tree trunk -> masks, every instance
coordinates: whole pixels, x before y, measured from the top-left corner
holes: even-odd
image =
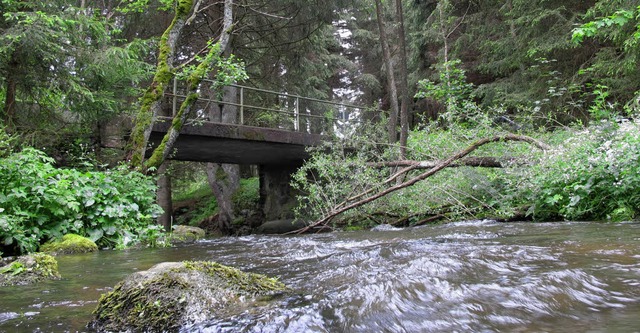
[[[228,232],[234,217],[234,209],[232,201],[233,194],[237,191],[239,184],[239,165],[225,164],[207,163],[207,175],[208,181],[217,200],[219,213],[218,216],[218,227],[221,232]]]
[[[394,72],[388,40],[385,29],[384,19],[383,17],[381,0],[375,0],[377,21],[380,37],[380,42],[383,50],[383,54],[387,77],[387,84],[390,96],[390,107],[391,107],[388,124],[388,139],[391,144],[397,142],[397,120],[399,112],[398,103],[398,96],[395,79]]]
[[[18,79],[15,72],[10,69],[18,68],[19,64],[14,54],[12,54],[11,59],[8,64],[9,70],[7,74],[6,81],[6,90],[4,105],[2,112],[2,116],[4,121],[5,126],[7,126],[9,131],[14,127],[15,123],[16,104],[17,96],[17,87]]]
[[[6,126],[10,127],[14,127],[14,123],[16,104],[17,82],[11,74],[7,79],[6,90],[5,101],[3,109],[3,115],[4,121]]]
[[[158,168],[158,178],[157,182],[158,186],[157,195],[157,199],[158,205],[162,208],[164,212],[158,219],[158,224],[162,225],[168,233],[171,231],[173,214],[172,199],[171,178],[168,172],[169,166],[169,161],[167,161]]]
[[[406,149],[408,137],[409,125],[408,109],[410,101],[408,87],[408,77],[406,45],[406,39],[404,27],[404,17],[403,13],[402,0],[395,0],[396,8],[396,18],[398,25],[397,31],[400,51],[400,65],[399,74],[401,102],[400,107],[400,125],[401,129],[400,136],[400,154],[402,159],[406,158]]]
[[[218,204],[218,227],[220,231],[225,232],[230,230],[231,223],[235,217],[232,197],[239,187],[240,171],[240,166],[231,164],[207,163],[207,178]],[[208,113],[210,121],[233,124],[237,123],[238,113],[237,106],[224,103],[237,103],[238,95],[236,87],[224,86],[222,92],[222,99],[223,103],[210,105]],[[221,32],[221,36],[225,36],[226,40],[223,50],[221,47],[221,52],[227,56],[232,53],[232,45],[228,29],[230,28],[233,20],[233,1],[227,0],[224,5]],[[217,92],[211,90],[208,96],[210,100],[218,100]],[[210,76],[214,74],[210,72]]]
[[[207,163],[207,178],[218,204],[218,226],[220,231],[224,232],[229,231],[231,222],[235,217],[232,197],[239,187],[240,169],[240,165],[230,164]],[[209,121],[225,123],[237,123],[237,107],[233,105],[223,104],[218,105],[214,103],[209,110]],[[237,89],[233,87],[223,87],[223,102],[237,103]]]

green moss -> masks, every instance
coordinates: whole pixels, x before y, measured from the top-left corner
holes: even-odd
[[[266,293],[279,292],[287,290],[286,286],[275,278],[271,278],[261,274],[249,273],[243,272],[233,267],[225,266],[215,262],[197,261],[185,261],[185,268],[191,270],[202,271],[210,276],[218,278],[222,281],[224,288],[228,288],[244,295],[254,296]]]
[[[59,278],[60,276],[58,269],[58,265],[56,259],[50,255],[42,253],[36,253],[32,255],[34,256],[36,262],[35,269],[40,273],[38,273],[43,279],[48,278]]]
[[[350,225],[343,228],[346,231],[359,231],[364,230],[367,228],[363,225]]]
[[[94,312],[98,321],[109,321],[113,323],[103,328],[110,330],[118,331],[123,327],[132,327],[140,331],[176,331],[181,323],[177,318],[184,309],[184,305],[179,298],[163,297],[163,293],[176,287],[188,288],[186,282],[164,274],[143,283],[137,288],[124,288],[124,282],[120,283],[110,292],[101,296],[98,307]]]
[[[193,5],[193,0],[180,0],[177,5],[176,12],[176,16],[183,17],[183,18],[191,12],[191,9]]]
[[[151,331],[156,332],[177,331],[182,327],[224,313],[245,300],[242,296],[258,297],[267,296],[286,290],[285,286],[276,280],[262,275],[242,272],[236,269],[211,262],[191,262],[158,264],[147,271],[135,273],[116,285],[113,290],[100,298],[98,307],[94,312],[95,318],[88,326],[98,331]],[[240,312],[245,311],[245,307],[239,306]]]
[[[67,234],[60,240],[54,240],[46,243],[41,246],[40,249],[43,252],[50,252],[58,254],[64,254],[81,253],[94,252],[98,250],[97,244],[89,239],[79,235],[73,234]]]
[[[137,114],[136,119],[135,126],[132,132],[132,143],[129,149],[132,152],[130,164],[139,169],[143,168],[144,154],[146,147],[146,141],[145,132],[152,124],[155,114],[151,111],[151,106],[162,98],[164,91],[174,75],[170,63],[172,56],[172,51],[168,44],[169,38],[173,31],[179,21],[184,21],[191,11],[193,4],[193,0],[182,0],[177,4],[175,17],[169,26],[164,32],[160,39],[158,61],[156,71],[151,86],[146,91],[141,100],[141,106]],[[156,156],[153,163],[145,163],[146,168],[150,164],[157,167],[158,163]],[[164,147],[160,151],[164,151]]]
[[[15,261],[6,266],[0,268],[0,286],[19,285],[26,285],[50,279],[55,279],[60,278],[57,262],[51,255],[40,253],[36,253],[25,256],[21,256]]]

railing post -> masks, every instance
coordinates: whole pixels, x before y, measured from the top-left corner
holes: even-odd
[[[240,125],[244,125],[244,87],[240,87]]]
[[[296,97],[295,104],[294,116],[295,118],[294,125],[294,129],[295,131],[299,131],[299,97]]]
[[[173,97],[172,112],[172,116],[175,117],[177,113],[177,78],[178,77],[174,76],[173,81]]]

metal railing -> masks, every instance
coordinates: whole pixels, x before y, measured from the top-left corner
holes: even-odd
[[[346,137],[357,128],[362,121],[364,113],[368,112],[365,107],[356,105],[323,100],[314,98],[234,84],[227,85],[236,89],[236,96],[230,99],[236,102],[224,101],[220,96],[214,99],[202,95],[209,88],[207,84],[212,85],[216,82],[209,80],[203,80],[200,87],[200,96],[197,103],[207,103],[203,105],[196,106],[199,118],[208,118],[205,114],[211,103],[227,106],[237,107],[237,124],[282,129],[315,134],[335,134],[339,137]],[[179,107],[179,101],[186,99],[186,89],[181,87],[179,78],[174,78],[172,92],[166,95],[171,98],[173,114],[175,115]],[[272,99],[263,97],[270,95]]]

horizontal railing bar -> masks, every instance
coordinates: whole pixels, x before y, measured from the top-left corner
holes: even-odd
[[[278,109],[274,109],[244,104],[238,104],[238,103],[202,98],[197,98],[202,101],[207,101],[222,104],[236,106],[238,107],[243,106],[244,108],[283,113],[291,115],[295,115],[295,112],[283,111]],[[337,118],[329,117],[314,115],[310,114],[300,113],[300,116],[310,118],[324,119],[331,120],[340,120],[352,122],[363,122],[362,120],[350,119]],[[166,96],[172,97],[176,97],[185,99],[188,96],[177,94],[165,93]]]
[[[362,110],[366,112],[366,107],[356,105],[341,103],[330,101],[322,100],[314,98],[297,95],[279,92],[273,91],[257,88],[246,86],[234,84],[229,84],[228,86],[266,93],[282,96],[294,98],[298,98],[310,101],[339,106],[343,106]],[[210,82],[214,83],[215,81],[209,79],[205,79],[202,81]]]

